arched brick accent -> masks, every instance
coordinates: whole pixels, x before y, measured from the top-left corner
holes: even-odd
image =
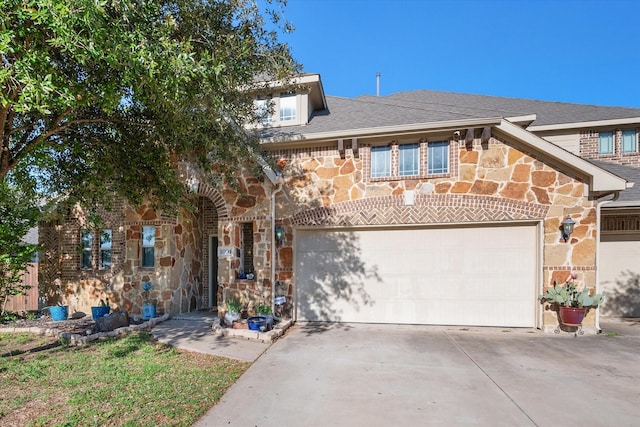
[[[201,182],[198,187],[197,193],[201,196],[209,198],[213,203],[217,211],[218,219],[227,218],[229,217],[229,212],[226,204],[223,198],[219,192],[209,185]]]
[[[404,196],[391,196],[362,199],[340,203],[329,207],[323,207],[306,210],[293,215],[290,220],[292,226],[325,225],[337,225],[346,226],[369,225],[426,224],[477,222],[491,222],[515,220],[536,220],[544,218],[548,212],[549,206],[512,200],[497,197],[470,195],[431,194],[421,194],[416,196],[414,204],[410,206],[404,205]]]

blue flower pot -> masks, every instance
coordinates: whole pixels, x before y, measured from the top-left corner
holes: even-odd
[[[254,316],[256,317],[251,317],[247,319],[248,327],[249,329],[254,331],[263,332],[267,330],[267,320],[265,317],[261,316]]]
[[[92,315],[92,317],[94,321],[110,313],[110,307],[106,306],[94,306],[96,307],[91,307]]]
[[[55,306],[50,306],[49,311],[51,316],[54,321],[63,321],[68,319],[68,306],[61,306],[57,305]]]
[[[142,309],[143,320],[144,319],[150,319],[155,317],[156,316],[155,309],[155,305],[153,304],[143,304]]]

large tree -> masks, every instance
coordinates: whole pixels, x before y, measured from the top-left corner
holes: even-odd
[[[255,119],[251,91],[260,89],[260,75],[285,80],[298,70],[287,45],[279,41],[278,34],[290,28],[282,16],[285,0],[107,0],[0,0],[0,181],[10,181],[16,188],[28,188],[89,204],[106,201],[110,196],[124,197],[135,203],[146,196],[162,205],[174,205],[181,200],[185,190],[176,165],[182,160],[195,161],[207,169],[214,163],[216,173],[227,176],[257,150],[256,141],[245,137],[243,126]]]

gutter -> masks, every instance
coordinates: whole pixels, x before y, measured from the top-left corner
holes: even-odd
[[[275,302],[274,304],[275,296],[275,259],[276,245],[275,228],[276,206],[275,202],[276,194],[281,191],[283,186],[282,179],[278,179],[277,182],[278,183],[274,182],[274,189],[271,195],[271,264],[271,275],[270,279],[271,283],[271,304],[272,314],[276,313],[275,312]]]

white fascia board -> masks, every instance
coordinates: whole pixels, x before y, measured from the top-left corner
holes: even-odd
[[[596,166],[576,155],[506,120],[504,120],[494,128],[532,148],[532,151],[538,151],[550,157],[567,166],[568,168],[578,172],[590,178],[590,190],[597,193],[602,193],[620,191],[628,188],[627,181],[620,177]]]
[[[640,123],[640,117],[630,117],[632,118],[627,118],[604,120],[578,122],[544,125],[537,126],[535,125],[528,127],[527,130],[534,132],[569,129],[588,128],[636,124]]]
[[[377,137],[387,137],[403,135],[408,135],[427,132],[451,130],[462,130],[472,127],[494,126],[501,123],[502,118],[492,118],[470,119],[447,121],[399,125],[343,130],[327,132],[300,134],[289,136],[285,139],[267,138],[260,141],[271,144],[282,143],[298,142],[302,141],[307,142],[334,141],[338,139]]]

